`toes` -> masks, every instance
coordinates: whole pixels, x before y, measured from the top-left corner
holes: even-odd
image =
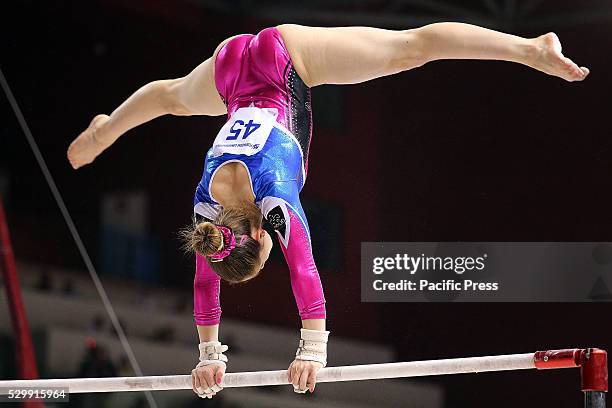
[[[582,73],[578,66],[570,59],[564,57],[563,59],[563,63],[568,71],[576,73]]]
[[[569,74],[571,80],[583,80],[586,75],[582,69],[578,67],[578,65],[574,63],[571,59],[567,58],[563,58],[563,63],[565,67],[566,72]]]
[[[580,67],[580,70],[583,72],[584,76],[585,77],[589,75],[590,71],[588,68],[584,67]]]
[[[588,74],[584,72],[581,68],[576,67],[574,71],[573,69],[573,75],[575,76],[576,80],[584,80]]]

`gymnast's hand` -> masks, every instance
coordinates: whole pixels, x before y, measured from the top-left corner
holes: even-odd
[[[295,393],[305,393],[307,389],[312,393],[315,389],[317,372],[327,364],[327,344],[329,331],[300,328],[300,335],[301,335],[295,359],[288,368],[288,381],[293,384]],[[316,323],[321,324],[320,320]],[[313,320],[308,323],[312,324]]]
[[[103,151],[113,143],[109,142],[100,137],[99,132],[100,127],[111,118],[107,115],[96,115],[93,119],[87,129],[84,130],[69,146],[67,154],[68,159],[73,168],[76,169],[90,163]]]
[[[199,362],[192,372],[192,386],[195,393],[202,398],[211,398],[218,392],[222,390],[221,384],[223,376],[225,372],[228,359],[223,353],[228,350],[228,345],[222,345],[218,340],[213,340],[200,342],[198,346],[200,353]]]
[[[195,393],[202,398],[212,398],[218,392],[222,390],[221,384],[223,375],[224,375],[226,369],[226,365],[224,364],[210,364],[203,366],[197,366],[192,372],[192,388]]]
[[[323,368],[323,364],[319,362],[313,361],[300,360],[296,359],[290,365],[288,369],[288,381],[292,383],[294,388],[294,391],[300,393],[305,393],[308,389],[311,393],[315,391],[316,382],[316,375],[319,369]]]

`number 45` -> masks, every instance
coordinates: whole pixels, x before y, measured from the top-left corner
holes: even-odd
[[[241,120],[236,120],[232,126],[229,131],[232,135],[226,137],[226,140],[237,140],[242,132],[244,131],[244,136],[243,134],[242,139],[246,139],[249,135],[256,131],[262,124],[254,123],[252,119],[246,124]]]

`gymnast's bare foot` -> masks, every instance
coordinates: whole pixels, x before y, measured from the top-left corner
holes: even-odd
[[[84,130],[69,146],[67,154],[68,159],[73,168],[76,169],[90,163],[103,151],[111,144],[102,142],[99,137],[96,137],[96,131],[111,118],[107,115],[100,114],[94,117],[87,129]]]
[[[585,67],[580,67],[570,59],[565,57],[562,53],[562,49],[560,41],[556,34],[552,33],[548,33],[532,40],[536,46],[533,60],[530,66],[549,75],[556,76],[571,82],[584,80],[589,75],[589,69]]]

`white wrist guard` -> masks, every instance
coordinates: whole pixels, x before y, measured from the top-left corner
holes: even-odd
[[[196,367],[200,367],[212,364],[219,364],[226,365],[228,358],[222,353],[228,350],[228,345],[223,345],[218,341],[211,341],[207,342],[201,342],[199,345],[199,349],[200,353],[199,362]]]
[[[222,344],[218,341],[210,341],[208,342],[201,342],[199,345],[200,356],[199,357],[199,362],[196,367],[197,368],[213,364],[217,364],[225,366],[228,359],[223,353],[228,350],[228,346]],[[210,398],[223,389],[219,385],[215,384],[210,388],[198,388],[198,396],[202,398]]]
[[[325,368],[327,361],[327,345],[328,337],[330,332],[328,331],[311,330],[301,328],[301,337],[295,358],[296,360],[315,361],[321,363]]]

